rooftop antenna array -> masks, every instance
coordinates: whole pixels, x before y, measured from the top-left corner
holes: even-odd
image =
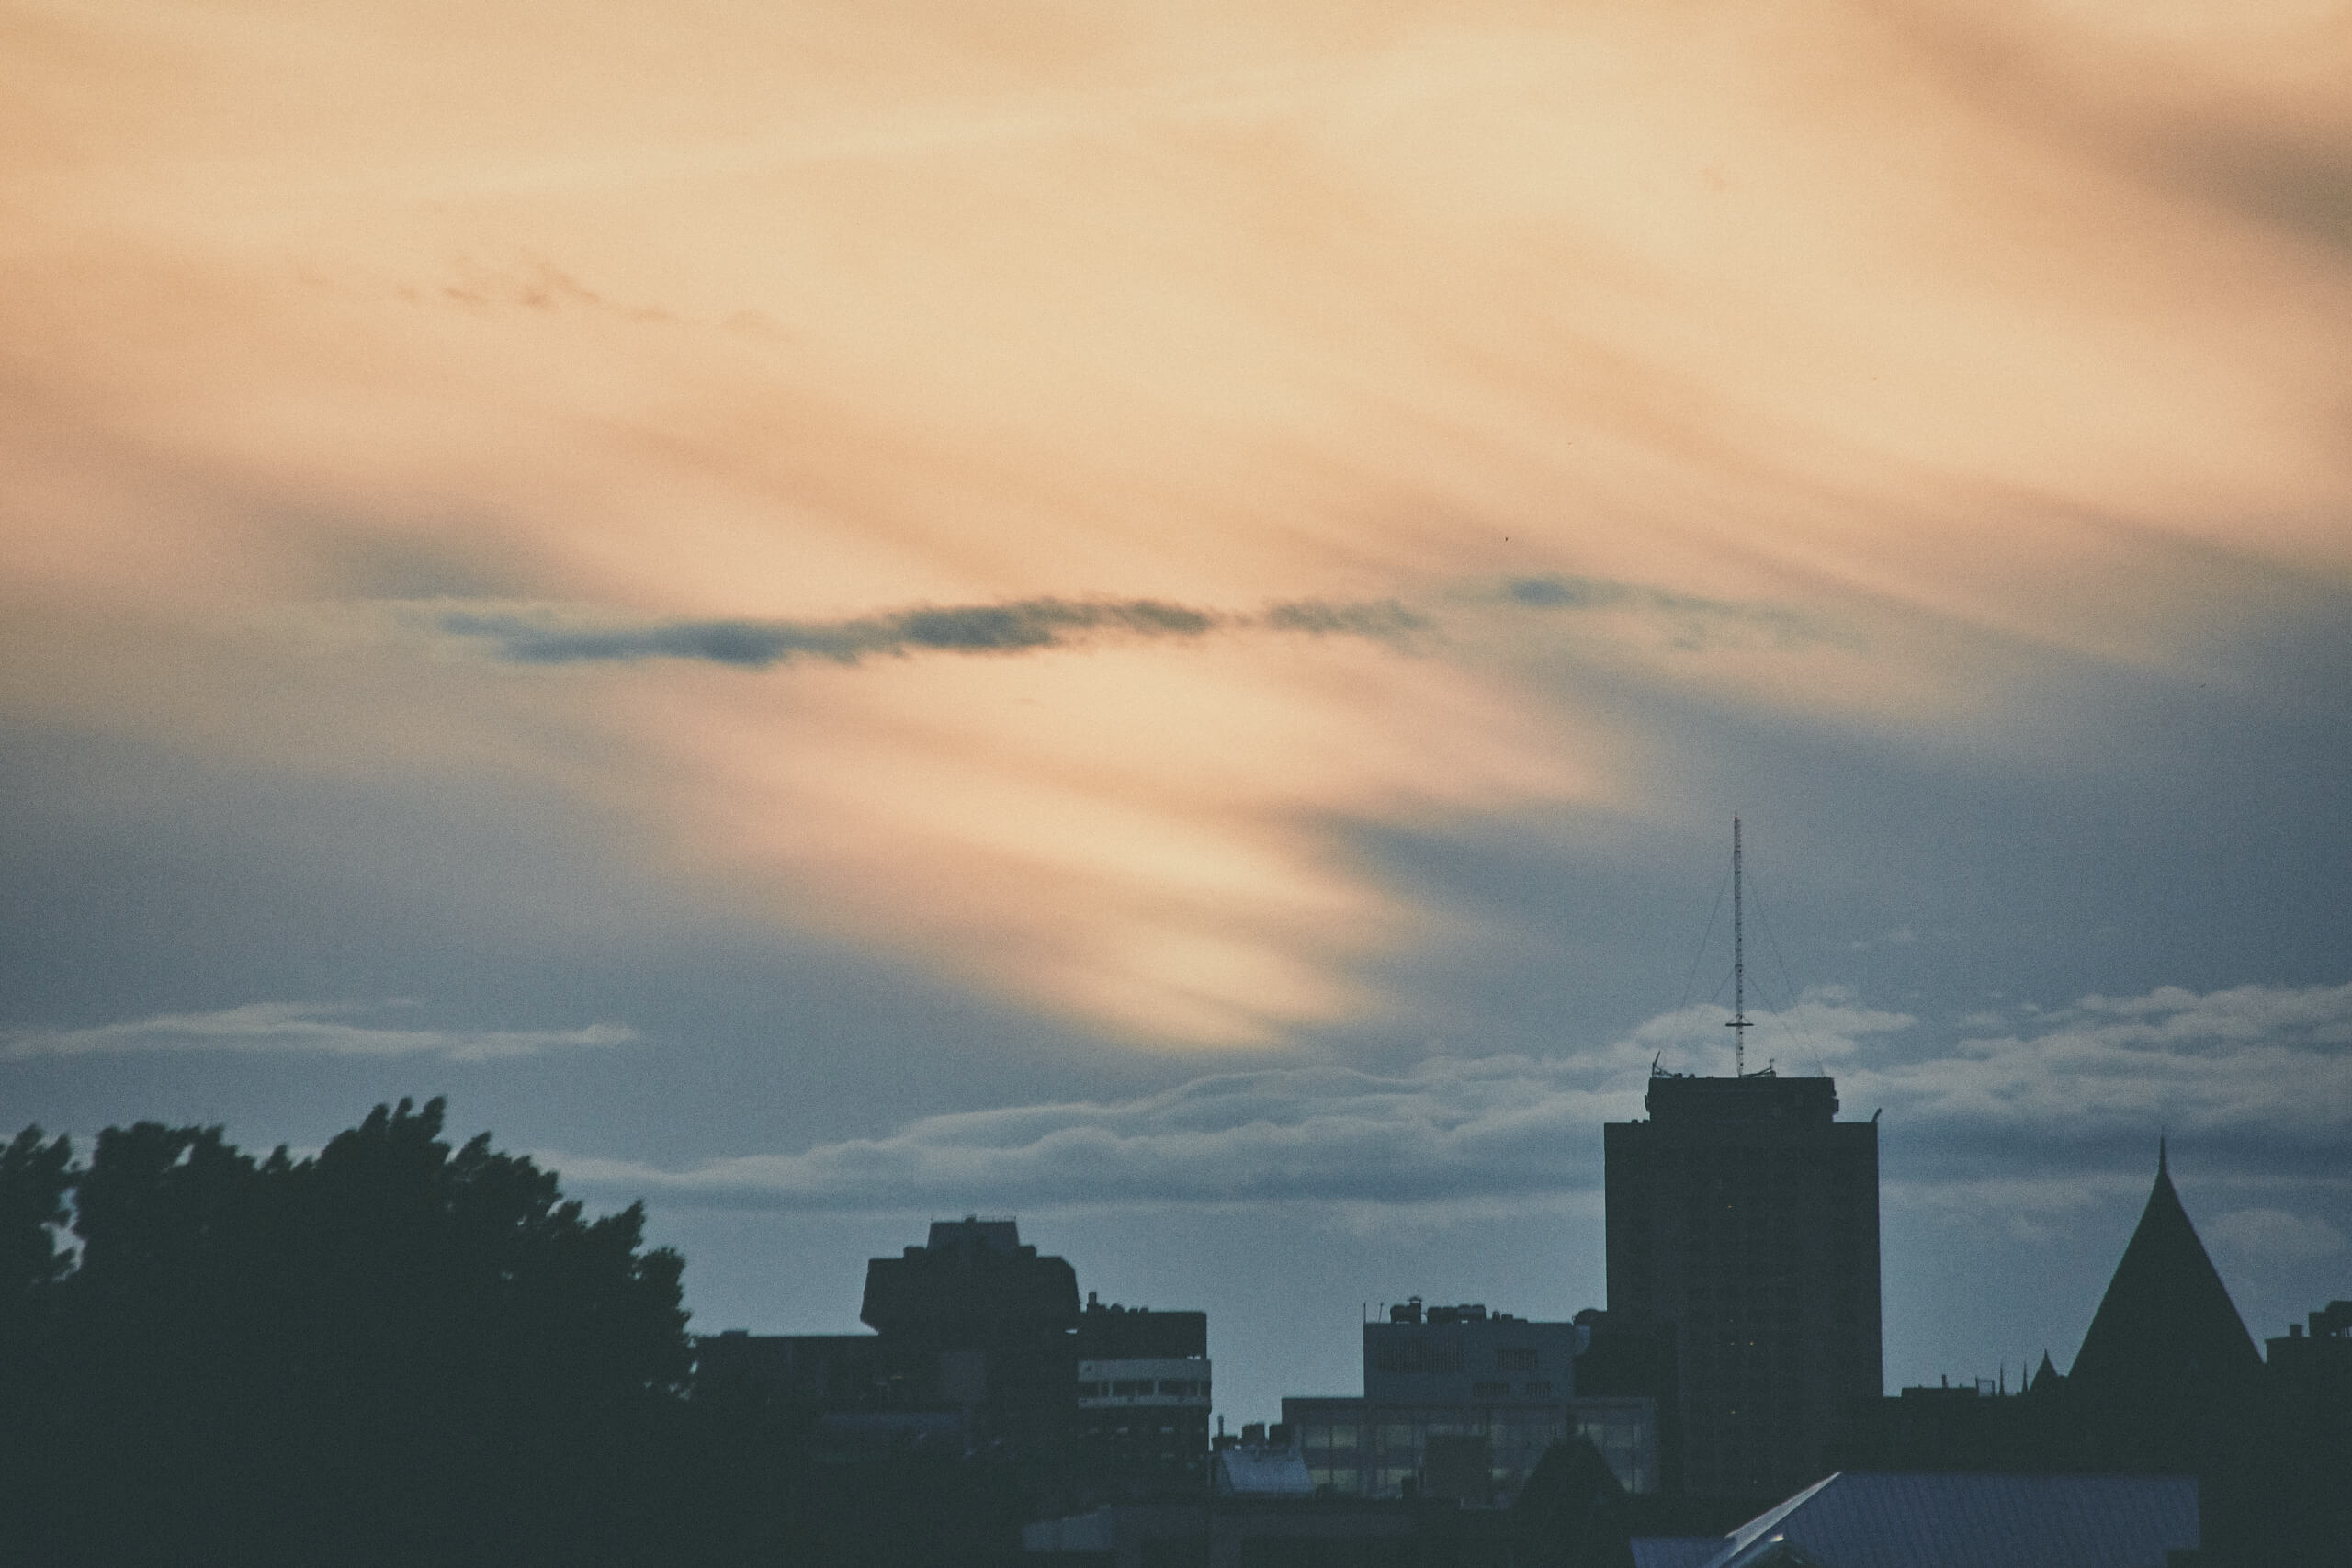
[[[1736,1077],[1745,1077],[1744,1049],[1745,1032],[1753,1025],[1746,1017],[1744,1006],[1744,932],[1742,901],[1742,852],[1740,818],[1735,814],[1733,824],[1732,882],[1735,917],[1734,927],[1735,963],[1734,969],[1735,1000],[1734,1017],[1724,1026],[1735,1029],[1736,1053]]]

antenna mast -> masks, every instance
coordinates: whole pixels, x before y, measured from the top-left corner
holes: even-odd
[[[1733,871],[1735,962],[1734,973],[1735,991],[1734,1017],[1725,1024],[1736,1031],[1736,1077],[1745,1077],[1744,1047],[1745,1031],[1753,1026],[1744,1013],[1744,932],[1742,901],[1742,852],[1740,818],[1735,814],[1733,825]]]

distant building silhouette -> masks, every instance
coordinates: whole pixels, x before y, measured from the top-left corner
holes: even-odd
[[[1476,1304],[1424,1308],[1419,1297],[1391,1309],[1389,1320],[1363,1325],[1363,1397],[1289,1397],[1283,1399],[1283,1427],[1294,1435],[1316,1487],[1337,1495],[1381,1498],[1441,1495],[1478,1506],[1510,1499],[1551,1445],[1567,1437],[1579,1329],[1569,1322],[1532,1322]]]
[[[2265,1377],[2262,1361],[2170,1179],[2168,1153],[2160,1142],[2157,1168],[2146,1202],[2067,1375],[2060,1375],[2047,1354],[2016,1397],[1999,1398],[1992,1385],[1909,1389],[1857,1414],[1832,1450],[1837,1462],[1882,1468],[2136,1471],[2212,1473],[2246,1443]]]
[[[2287,1336],[2266,1340],[2271,1366],[2288,1371],[2295,1378],[2341,1379],[2352,1374],[2352,1301],[2336,1300],[2308,1315],[2309,1337],[2303,1324],[2290,1324]]]
[[[1835,1082],[1827,1077],[1782,1078],[1766,1070],[1721,1079],[1653,1071],[1645,1101],[1648,1121],[1604,1126],[1607,1292],[1610,1314],[1671,1322],[1679,1331],[1677,1431],[1682,1483],[1693,1494],[1779,1497],[1823,1475],[1826,1446],[1852,1405],[1883,1394],[1876,1122],[1838,1122]]]
[[[1073,1447],[1077,1493],[1097,1501],[1134,1501],[1198,1494],[1207,1483],[1212,1383],[1206,1348],[1206,1314],[1196,1311],[1160,1311],[1104,1304],[1091,1292],[1075,1335],[1077,1386]]]
[[[2162,1144],[2151,1192],[2068,1374],[2061,1375],[2046,1353],[2019,1396],[2001,1397],[1984,1386],[1908,1389],[1858,1414],[1833,1447],[1835,1463],[1848,1469],[2193,1477],[2204,1544],[2198,1562],[2236,1568],[2352,1563],[2352,1303],[2335,1303],[2268,1344],[2269,1363],[2261,1360],[2175,1189]]]
[[[1201,1495],[1207,1484],[1212,1389],[1205,1313],[1106,1306],[1091,1293],[1081,1311],[1072,1266],[1022,1242],[1014,1220],[972,1217],[932,1223],[924,1244],[868,1262],[861,1314],[874,1335],[755,1336],[734,1330],[697,1340],[696,1385],[751,1384],[814,1416],[817,1444],[842,1460],[946,1452],[1012,1467],[1033,1496],[1060,1506]]]
[[[1021,1244],[1015,1222],[968,1217],[959,1222],[933,1222],[925,1246],[906,1247],[900,1258],[870,1260],[860,1316],[885,1339],[890,1377],[902,1384],[893,1402],[914,1407],[961,1408],[986,1413],[994,1436],[1025,1448],[1048,1441],[1067,1425],[1075,1393],[1072,1335],[1080,1315],[1075,1274],[1068,1261]]]
[[[2269,1470],[2273,1497],[2288,1503],[2272,1510],[2279,1524],[2270,1542],[2277,1562],[2322,1563],[2332,1550],[2342,1560],[2352,1557],[2352,1301],[2336,1300],[2308,1316],[2308,1325],[2291,1324],[2285,1337],[2267,1339],[2268,1397],[2263,1412],[2265,1431],[2271,1440]]]

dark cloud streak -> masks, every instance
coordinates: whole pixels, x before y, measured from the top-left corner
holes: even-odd
[[[1636,613],[1666,623],[1672,630],[1675,646],[1689,649],[1709,645],[1741,628],[1769,632],[1782,648],[1824,639],[1823,630],[1810,619],[1784,607],[1768,604],[1741,604],[1608,580],[1557,574],[1510,577],[1501,583],[1500,598],[1522,609]]]
[[[1424,623],[1396,601],[1350,603],[1300,601],[1278,604],[1257,615],[1204,610],[1153,599],[1077,601],[1046,597],[988,604],[930,606],[835,621],[730,619],[678,621],[623,626],[570,625],[521,614],[446,613],[437,618],[440,631],[489,642],[501,660],[522,664],[626,663],[669,657],[759,670],[808,658],[852,666],[876,656],[904,657],[919,652],[1001,655],[1057,649],[1094,637],[1193,640],[1216,632],[1256,628],[1293,634],[1400,639]]]
[[[1122,600],[1038,597],[991,604],[919,607],[831,621],[739,618],[611,624],[551,610],[440,611],[434,623],[445,634],[488,643],[494,658],[509,663],[551,665],[678,659],[757,671],[806,659],[854,666],[870,658],[934,652],[967,655],[1009,655],[1057,650],[1095,640],[1191,640],[1236,632],[1361,638],[1406,649],[1430,630],[1430,619],[1397,599],[1343,601],[1306,599],[1275,603],[1253,613],[1207,609],[1146,598]],[[1600,579],[1550,574],[1512,577],[1473,592],[1471,599],[1539,612],[1630,613],[1664,625],[1677,649],[1697,649],[1760,631],[1783,647],[1821,639],[1823,633],[1804,617],[1780,606],[1719,601]]]

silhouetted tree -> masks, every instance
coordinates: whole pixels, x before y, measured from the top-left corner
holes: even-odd
[[[485,1134],[455,1152],[441,1139],[444,1102],[381,1107],[309,1159],[280,1149],[257,1163],[211,1129],[142,1123],[100,1134],[86,1168],[72,1168],[69,1148],[29,1129],[0,1154],[0,1384],[15,1395],[9,1455],[25,1462],[6,1483],[20,1559],[63,1563],[508,1563],[653,1561],[682,1506],[686,1476],[667,1457],[694,1448],[678,1395],[690,1365],[676,1253],[643,1247],[641,1207],[591,1220],[528,1158],[493,1151]],[[78,1259],[57,1246],[69,1186]]]
[[[20,1560],[50,1534],[57,1516],[57,1458],[54,1442],[59,1392],[52,1309],[54,1293],[74,1261],[70,1249],[61,1244],[62,1229],[71,1215],[65,1200],[74,1183],[71,1144],[63,1137],[50,1140],[38,1126],[27,1128],[0,1149],[0,1562]]]
[[[21,1316],[36,1295],[62,1276],[72,1263],[71,1253],[59,1246],[59,1232],[71,1217],[65,1200],[73,1185],[71,1144],[63,1137],[47,1141],[40,1126],[29,1126],[0,1149],[0,1315]]]
[[[212,1128],[142,1123],[101,1132],[81,1167],[66,1143],[31,1128],[0,1149],[0,1563],[8,1568],[929,1568],[1014,1562],[1025,1496],[1013,1466],[955,1451],[854,1456],[811,1442],[816,1413],[753,1383],[692,1386],[678,1255],[644,1245],[641,1208],[592,1219],[531,1159],[493,1150],[487,1134],[453,1150],[439,1100],[379,1107],[311,1157],[246,1155]]]

